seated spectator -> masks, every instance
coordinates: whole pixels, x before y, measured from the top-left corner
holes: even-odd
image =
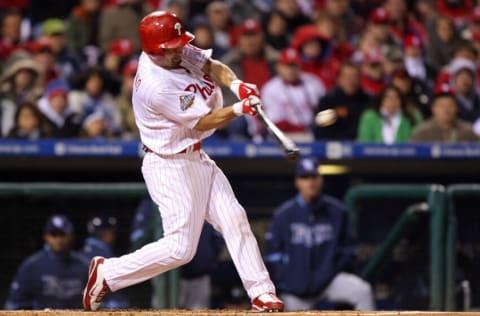
[[[52,18],[43,22],[43,36],[49,41],[50,47],[54,55],[56,68],[61,78],[68,80],[75,74],[79,72],[83,65],[81,57],[74,51],[67,47],[66,42],[66,35],[65,37],[66,29],[65,23],[62,19]]]
[[[366,107],[370,100],[369,96],[362,90],[360,83],[360,72],[358,66],[352,63],[344,62],[340,68],[337,77],[337,83],[335,87],[319,100],[319,104],[315,112],[317,113],[324,110],[331,109],[335,110],[337,119],[334,124],[326,127],[314,127],[315,139],[340,140],[352,140],[356,139],[359,118],[361,114]]]
[[[133,44],[135,52],[139,52],[141,50],[140,39],[138,35],[138,26],[143,17],[154,10],[146,1],[140,0],[124,0],[119,2],[115,5],[104,10],[101,15],[99,29],[98,42],[102,50],[106,52],[113,41],[119,38],[125,38],[130,40]]]
[[[35,63],[39,69],[40,75],[40,80],[42,87],[45,87],[49,81],[56,79],[60,79],[61,75],[57,68],[56,61],[56,56],[54,52],[52,47],[51,42],[47,37],[41,37],[33,42],[29,44],[28,49],[32,54]]]
[[[387,47],[383,50],[384,56],[384,69],[386,77],[391,79],[395,71],[405,68],[404,63],[404,55],[401,47],[397,45],[392,45]]]
[[[265,83],[273,77],[273,69],[279,53],[265,43],[263,32],[259,21],[252,19],[247,19],[238,27],[238,46],[223,56],[222,61],[232,69],[237,75],[240,80],[254,84],[261,89]],[[227,127],[230,138],[247,139],[253,139],[260,142],[263,138],[264,130],[263,126],[255,117],[249,116],[248,117],[242,116],[231,122]],[[227,87],[222,87],[224,99],[224,104],[231,104],[238,101],[232,92]]]
[[[130,40],[126,39],[117,39],[112,42],[107,51],[103,57],[103,67],[105,78],[107,84],[106,88],[112,95],[116,96],[120,93],[122,78],[122,71],[123,67],[132,57],[134,53],[134,49],[133,44]]]
[[[22,139],[33,140],[37,140],[46,136],[43,116],[34,103],[26,102],[19,107],[15,116],[15,122],[13,127],[8,134],[6,138]]]
[[[32,309],[36,310],[51,309],[81,309],[83,287],[88,277],[88,261],[72,249],[74,229],[69,219],[63,215],[57,214],[51,216],[47,221],[43,229],[45,245],[41,250],[24,260],[18,269],[10,288],[10,292],[5,305],[5,309],[16,310]]]
[[[376,7],[378,8],[373,9],[369,17],[369,22],[367,28],[368,32],[370,32],[379,40],[381,47],[386,46],[397,45],[393,35],[391,24],[391,18],[388,12],[385,8],[381,7]]]
[[[393,34],[397,43],[401,44],[405,41],[405,37],[410,34],[418,36],[423,42],[426,38],[426,33],[425,29],[422,24],[413,18],[413,16],[409,15],[408,8],[406,0],[387,0],[384,2],[384,6],[390,16]]]
[[[192,44],[202,49],[212,49],[212,58],[219,59],[223,57],[228,51],[228,50],[215,44],[213,30],[210,25],[207,19],[203,16],[197,16],[192,22],[192,32],[195,37]]]
[[[444,84],[437,87],[435,93],[436,95],[432,103],[432,118],[422,123],[414,130],[410,140],[413,142],[443,142],[447,143],[470,142],[480,141],[479,137],[475,134],[470,123],[458,117],[458,103],[454,95],[454,90],[449,86]]]
[[[86,70],[82,75],[81,90],[73,90],[69,95],[70,103],[74,112],[80,114],[84,121],[84,127],[93,127],[90,129],[86,129],[86,131],[95,132],[86,134],[87,137],[112,137],[120,135],[123,129],[122,124],[122,119],[120,109],[113,97],[106,89],[106,81],[104,71],[94,67]],[[89,119],[87,122],[87,116]]]
[[[297,164],[295,171],[295,185],[299,193],[285,202],[275,210],[271,224],[265,236],[266,242],[266,250],[265,261],[285,305],[286,311],[305,310],[314,309],[317,303],[323,300],[333,303],[344,303],[351,304],[357,310],[374,310],[373,292],[370,285],[359,277],[347,272],[355,251],[348,214],[346,208],[341,201],[323,193],[323,177],[319,171],[319,164],[315,158],[302,158]]]
[[[97,33],[101,11],[102,0],[81,0],[79,4],[73,9],[67,21],[66,36],[67,47],[88,58],[88,51],[92,48],[96,50],[96,46],[98,46]]]
[[[360,35],[357,46],[353,54],[352,59],[356,64],[362,64],[366,55],[373,50],[381,50],[382,48],[381,44],[382,44],[375,34],[368,29],[361,33]]]
[[[428,45],[426,45],[427,59],[428,64],[438,71],[444,66],[448,64],[452,57],[454,49],[460,42],[460,38],[457,33],[453,21],[449,18],[444,16],[440,16],[435,19],[434,28],[428,36]]]
[[[98,140],[111,138],[111,135],[108,133],[106,120],[102,112],[93,112],[86,117],[83,121],[81,130],[79,135],[81,138],[96,139]]]
[[[354,48],[352,44],[348,41],[340,39],[341,22],[328,14],[329,13],[325,13],[317,16],[315,19],[314,23],[317,29],[332,45],[332,55],[337,61],[342,62],[348,60],[351,58],[354,52]]]
[[[386,84],[386,78],[384,66],[384,57],[380,50],[376,49],[372,49],[367,51],[363,59],[361,67],[361,85],[364,92],[373,97],[377,96],[381,93],[384,88]]]
[[[349,41],[353,40],[353,37],[358,34],[359,28],[359,21],[351,9],[350,5],[349,0],[324,0],[325,6],[323,11],[333,18],[338,21],[339,25],[339,34],[337,39],[343,41]]]
[[[21,33],[22,13],[17,9],[8,9],[4,10],[1,16],[0,29],[0,68],[3,62],[9,57],[11,53],[20,48],[21,40]]]
[[[312,23],[298,28],[293,36],[291,46],[299,51],[301,58],[301,69],[306,72],[316,75],[324,84],[327,90],[331,88],[335,83],[335,76],[341,63],[332,55],[333,51],[332,43],[322,34],[318,30]]]
[[[477,72],[475,64],[467,59],[457,58],[449,65],[450,84],[454,91],[458,104],[458,115],[459,117],[472,123],[476,121],[480,116],[480,96],[476,90]]]
[[[112,215],[105,213],[97,213],[87,221],[87,230],[88,236],[85,240],[81,254],[89,261],[96,256],[101,256],[107,258],[115,256],[112,248],[117,238],[117,218]],[[102,303],[102,307],[108,309],[114,309],[127,308],[129,305],[128,299],[124,292],[120,291],[116,291],[108,294]]]
[[[46,88],[45,94],[38,102],[38,107],[45,118],[47,132],[47,137],[60,138],[69,138],[78,136],[82,122],[82,117],[73,111],[68,99],[68,95],[70,90],[68,83],[65,81],[57,79],[50,81]]]
[[[236,43],[235,34],[235,28],[233,22],[232,24],[231,12],[229,8],[225,2],[221,1],[211,1],[207,6],[205,10],[208,21],[213,30],[214,42],[215,46],[217,46],[227,51],[231,49]]]
[[[362,114],[359,125],[358,134],[358,141],[365,142],[389,144],[405,142],[409,140],[413,129],[416,127],[421,120],[420,114],[408,108],[404,97],[399,89],[389,84],[383,91],[374,104],[374,108],[365,110]]]
[[[135,119],[133,111],[132,100],[133,84],[137,69],[138,65],[138,60],[135,59],[128,62],[124,67],[122,73],[122,86],[120,94],[116,99],[116,102],[120,108],[123,128],[122,138],[127,139],[139,139],[139,133],[138,128],[135,122]]]
[[[426,63],[424,56],[424,48],[420,38],[414,35],[407,35],[403,44],[404,46],[404,52],[405,56],[404,61],[405,67],[407,71],[411,77],[416,78],[425,82],[431,86],[435,85],[434,84],[435,78],[437,74],[435,70]]]
[[[282,13],[278,11],[271,11],[264,19],[264,26],[266,43],[275,49],[279,51],[283,49],[288,47],[291,35],[289,34],[287,29],[288,25],[286,17]]]
[[[313,119],[313,113],[316,107],[318,101],[325,93],[325,88],[323,84],[316,76],[301,71],[299,66],[300,58],[298,51],[293,48],[287,48],[281,52],[276,67],[277,75],[265,84],[261,91],[261,95],[266,112],[268,116],[281,130],[290,134],[295,140],[302,141],[313,141],[313,135],[310,130]]]
[[[412,78],[404,68],[400,68],[393,72],[391,79],[391,84],[399,89],[402,93],[406,99],[407,107],[413,111],[419,111],[422,117],[426,118],[431,116],[430,105],[432,97],[431,91],[424,81],[420,80],[416,78]]]
[[[473,10],[475,5],[475,1],[471,0],[435,0],[436,8],[440,14],[447,16],[455,21],[456,25],[460,27],[464,24],[469,12],[470,13]]]

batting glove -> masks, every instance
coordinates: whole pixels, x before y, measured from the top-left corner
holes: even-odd
[[[255,96],[260,97],[260,93],[256,85],[255,84],[247,83],[237,79],[237,80],[232,81],[231,85],[230,86],[231,91],[236,95],[238,99],[242,100],[247,98],[250,96]]]
[[[261,100],[256,96],[249,96],[249,97],[242,100],[233,104],[232,106],[233,110],[234,113],[238,116],[245,114],[253,116],[257,116],[257,111],[256,107],[258,106],[262,106]]]

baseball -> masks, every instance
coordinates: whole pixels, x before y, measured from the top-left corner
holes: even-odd
[[[335,123],[337,116],[335,110],[331,109],[321,111],[315,115],[315,122],[317,126],[324,127],[329,126]]]

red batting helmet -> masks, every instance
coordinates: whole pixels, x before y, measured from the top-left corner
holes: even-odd
[[[160,55],[162,54],[162,49],[167,48],[177,48],[185,45],[194,39],[194,35],[186,31],[182,22],[175,14],[163,11],[156,11],[144,17],[140,23],[139,30],[142,48],[147,54]]]

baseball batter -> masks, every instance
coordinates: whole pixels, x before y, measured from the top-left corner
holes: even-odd
[[[188,43],[195,37],[185,30],[181,21],[172,13],[158,11],[148,15],[141,21],[139,29],[143,52],[140,58],[133,89],[133,102],[135,117],[146,152],[143,162],[142,171],[150,196],[159,207],[164,228],[164,237],[132,253],[116,258],[95,257],[91,261],[88,281],[84,291],[83,305],[86,310],[96,310],[107,292],[121,289],[154,277],[159,274],[189,262],[195,254],[205,219],[213,225],[222,235],[245,288],[252,301],[252,309],[258,311],[283,311],[284,305],[275,294],[275,289],[264,264],[254,236],[251,231],[245,211],[236,199],[227,179],[223,173],[201,148],[201,141],[214,133],[215,129],[227,123],[239,115],[256,115],[255,105],[261,104],[256,86],[238,80],[233,72],[224,64],[211,58],[211,50],[202,50]],[[241,100],[231,106],[222,107],[222,95],[218,84],[227,85]]]

